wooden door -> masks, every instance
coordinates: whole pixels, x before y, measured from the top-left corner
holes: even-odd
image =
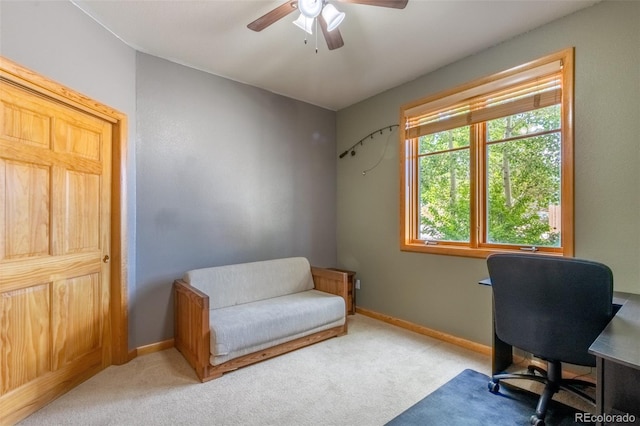
[[[0,423],[14,423],[111,364],[110,273],[111,156],[112,124],[103,119],[10,83],[0,80],[0,414]]]

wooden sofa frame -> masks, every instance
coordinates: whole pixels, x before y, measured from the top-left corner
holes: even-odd
[[[233,359],[215,366],[210,364],[210,335],[209,312],[209,296],[180,279],[174,282],[175,346],[194,369],[199,379],[203,382],[221,377],[224,373],[277,356],[284,353],[334,337],[343,335],[347,333],[347,326],[346,315],[348,292],[348,273],[323,268],[311,267],[311,271],[315,289],[341,296],[345,301],[345,325],[322,331]]]

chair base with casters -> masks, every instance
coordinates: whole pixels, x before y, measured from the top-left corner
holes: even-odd
[[[545,385],[544,390],[538,401],[535,414],[531,416],[530,421],[531,425],[538,426],[545,426],[544,420],[550,403],[554,395],[561,389],[575,394],[591,404],[595,404],[595,399],[580,388],[587,387],[595,387],[595,384],[584,380],[562,378],[562,370],[561,363],[556,361],[547,361],[547,371],[541,368],[533,365],[527,366],[528,373],[508,373],[494,374],[488,384],[489,391],[493,393],[498,393],[500,388],[500,380],[513,379],[524,379],[536,381]]]

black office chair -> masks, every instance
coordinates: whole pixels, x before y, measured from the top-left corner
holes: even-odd
[[[489,384],[489,390],[495,393],[499,391],[499,381],[505,379],[531,379],[546,385],[538,402],[535,414],[531,416],[531,425],[543,426],[548,406],[554,394],[561,389],[568,390],[593,403],[594,399],[582,390],[593,383],[575,379],[562,379],[562,363],[595,367],[595,357],[587,352],[589,347],[612,318],[613,276],[611,271],[606,265],[586,260],[530,254],[493,254],[486,259],[493,290],[495,332],[498,338],[508,344],[526,351],[547,362],[547,371],[530,365],[527,374],[494,374]]]

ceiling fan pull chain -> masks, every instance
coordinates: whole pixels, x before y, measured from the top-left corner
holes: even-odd
[[[317,55],[318,51],[318,41],[317,43],[318,35],[318,17],[314,18],[315,24],[315,52]]]

